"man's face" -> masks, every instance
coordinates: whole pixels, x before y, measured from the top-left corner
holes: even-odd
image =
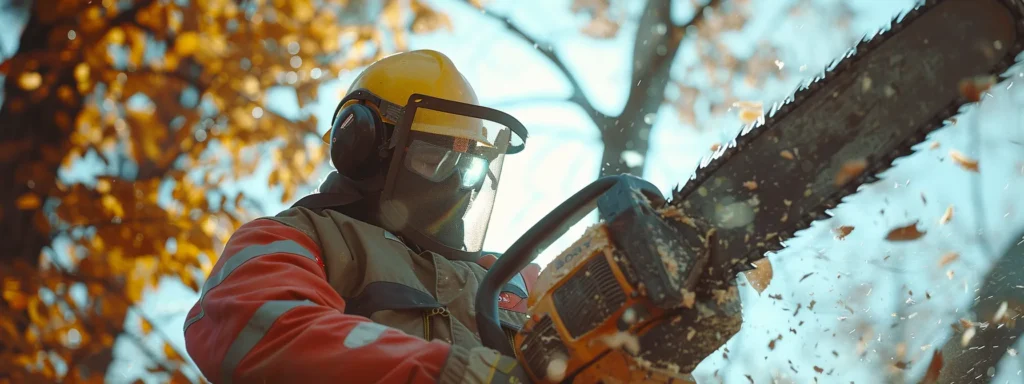
[[[460,187],[464,178],[458,172],[439,182],[433,182],[414,173],[403,167],[400,172],[405,181],[402,187],[413,193],[405,193],[399,201],[405,205],[409,212],[409,224],[413,225],[426,234],[430,235],[439,241],[455,249],[462,249],[464,245],[465,227],[465,222],[464,218],[472,200],[473,190]]]
[[[409,235],[414,233],[448,249],[473,253],[481,250],[496,193],[501,167],[511,132],[508,128],[483,120],[450,113],[428,110],[415,110],[411,125],[399,127],[406,133],[401,135],[391,163],[388,185],[385,192],[382,210],[390,229]]]

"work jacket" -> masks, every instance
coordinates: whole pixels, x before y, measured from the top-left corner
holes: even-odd
[[[496,256],[488,255],[475,262],[449,260],[431,251],[415,252],[397,236],[385,230],[331,210],[314,210],[295,206],[275,216],[261,218],[242,225],[230,239],[202,289],[200,298],[188,313],[184,329],[187,351],[205,376],[214,383],[479,383],[502,382],[516,360],[480,345],[474,308],[475,292]],[[499,316],[507,334],[512,335],[525,322],[526,297],[541,269],[533,263],[502,289]]]

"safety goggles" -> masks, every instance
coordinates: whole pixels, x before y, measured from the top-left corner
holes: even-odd
[[[456,174],[460,177],[460,189],[476,189],[480,188],[488,172],[489,161],[484,156],[466,152],[459,152],[449,148],[421,140],[412,140],[405,155],[405,167],[410,171],[432,182],[439,183],[444,181]]]

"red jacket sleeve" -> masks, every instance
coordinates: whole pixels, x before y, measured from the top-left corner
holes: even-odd
[[[366,318],[344,314],[345,302],[327,282],[318,246],[302,232],[271,220],[261,219],[243,225],[232,237],[203,287],[200,298],[188,314],[184,331],[187,351],[208,380],[221,384],[236,382],[282,383],[365,383],[370,382],[435,383],[449,353],[450,346],[440,341],[429,342],[373,322]]]

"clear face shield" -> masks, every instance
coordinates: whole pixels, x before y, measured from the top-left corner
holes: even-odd
[[[420,95],[412,95],[393,136],[394,154],[381,198],[382,222],[388,229],[400,233],[425,248],[449,257],[472,259],[482,248],[498,186],[505,155],[522,151],[526,132],[519,122],[505,113],[488,108]]]

